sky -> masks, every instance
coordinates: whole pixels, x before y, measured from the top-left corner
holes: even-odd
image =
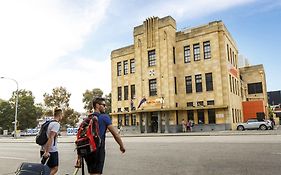
[[[32,91],[36,103],[43,103],[43,93],[51,94],[53,88],[63,86],[71,94],[70,107],[79,112],[83,112],[82,94],[87,90],[99,88],[106,94],[111,93],[111,70],[110,55],[112,50],[133,44],[133,28],[141,24],[149,17],[156,16],[160,18],[171,15],[177,22],[177,31],[183,30],[190,27],[194,27],[218,20],[222,20],[236,42],[240,54],[249,59],[251,65],[262,64],[264,65],[268,91],[281,90],[280,68],[281,34],[281,0],[161,0],[53,0],[0,0],[0,77],[12,78],[18,82],[19,88]],[[16,83],[8,79],[0,79],[0,99],[8,100],[16,89]]]

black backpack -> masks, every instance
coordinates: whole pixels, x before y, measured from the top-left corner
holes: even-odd
[[[51,122],[56,122],[56,120],[49,120],[51,121],[47,121],[43,124],[42,125],[39,132],[36,137],[36,143],[41,146],[45,145],[46,144],[48,140],[47,131],[48,127]]]

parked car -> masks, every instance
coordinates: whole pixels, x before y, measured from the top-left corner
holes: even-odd
[[[244,130],[258,129],[263,130],[271,129],[272,125],[271,127],[271,122],[267,120],[264,120],[260,121],[256,119],[249,119],[247,122],[243,123],[238,123],[237,128],[237,130],[243,131]]]

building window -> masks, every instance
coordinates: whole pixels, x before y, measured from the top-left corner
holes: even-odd
[[[173,60],[174,64],[176,64],[176,60],[175,51],[175,47],[173,47]]]
[[[153,79],[149,80],[149,95],[152,96],[156,96],[157,94],[157,83],[156,79]]]
[[[129,114],[125,114],[125,126],[129,126],[130,117]],[[126,108],[125,109],[126,111]]]
[[[191,61],[190,56],[190,46],[185,46],[184,49],[184,63],[189,63]]]
[[[135,99],[135,85],[131,85],[131,99]]]
[[[204,107],[204,101],[198,101],[197,104],[197,106]]]
[[[175,89],[175,94],[177,94],[177,80],[175,76],[174,79],[174,89],[175,87],[174,91]]]
[[[203,43],[204,49],[204,59],[210,59],[211,57],[211,52],[210,41],[207,41]]]
[[[215,110],[213,109],[209,109],[208,112],[208,116],[209,124],[216,124]]]
[[[187,111],[187,121],[191,121],[190,120],[194,121],[194,112],[192,111]]]
[[[201,74],[197,74],[199,75],[195,75],[196,90],[196,92],[202,92],[202,78]]]
[[[118,62],[117,65],[117,76],[121,76],[121,74],[122,68],[120,67],[122,67],[121,62]]]
[[[206,86],[206,91],[212,91],[213,90],[213,86],[212,73],[207,73],[205,74]]]
[[[151,66],[155,66],[156,64],[156,59],[155,50],[150,50],[152,51],[148,51],[148,66],[150,67]]]
[[[193,107],[193,102],[187,102],[187,107]]]
[[[132,126],[136,126],[136,114],[132,114],[131,119],[131,124]]]
[[[262,82],[258,82],[260,83],[252,83],[248,84],[248,94],[250,94],[263,93],[262,84]]]
[[[118,101],[121,101],[122,99],[122,87],[118,87]]]
[[[207,103],[207,105],[214,105],[214,103],[215,105],[214,100],[208,100]]]
[[[130,73],[135,73],[135,59],[131,59],[130,62]]]
[[[199,42],[198,44],[194,44],[193,46],[194,60],[195,61],[199,61],[200,59],[200,47]]]
[[[128,86],[124,86],[124,100],[128,100]]]
[[[227,57],[228,61],[230,61],[229,56],[229,45],[227,43]]]
[[[198,124],[204,124],[205,123],[204,114],[204,110],[199,110],[197,111],[198,115]]]
[[[122,112],[120,107],[119,109],[118,107],[117,112]]]
[[[185,77],[186,85],[186,93],[192,93],[192,77],[191,76],[187,76]]]
[[[122,115],[118,114],[118,125],[119,127],[123,125],[122,122]]]
[[[128,60],[124,60],[126,61],[123,61],[124,69],[124,75],[127,75],[128,73]]]
[[[231,75],[229,75],[230,88],[230,92],[232,92],[232,82]]]

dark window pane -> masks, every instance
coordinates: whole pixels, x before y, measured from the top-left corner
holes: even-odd
[[[193,46],[194,60],[195,61],[201,60],[200,59],[200,47],[199,42],[198,44],[194,44]]]
[[[209,124],[215,124],[216,123],[215,110],[213,109],[209,109],[208,112],[208,116]]]
[[[153,79],[149,80],[149,92],[150,96],[156,96],[157,94],[157,83],[156,79]]]
[[[155,50],[150,50],[152,51],[148,51],[148,66],[155,66],[156,64],[156,59]]]
[[[190,46],[185,46],[184,49],[184,63],[189,63],[191,61],[190,58]]]

